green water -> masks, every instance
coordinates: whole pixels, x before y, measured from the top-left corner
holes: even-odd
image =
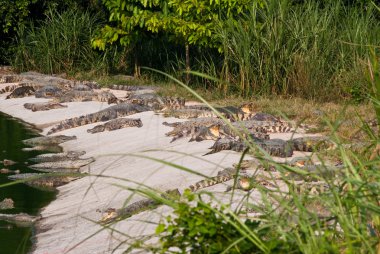
[[[0,114],[0,160],[9,159],[18,162],[14,165],[5,167],[0,163],[0,168],[7,168],[13,170],[19,169],[22,173],[37,172],[28,168],[26,163],[29,163],[28,159],[42,153],[41,151],[35,151],[25,152],[20,149],[26,147],[21,140],[38,136],[36,132],[28,128],[23,124],[1,113]],[[5,198],[12,198],[16,204],[14,209],[0,211],[0,213],[27,213],[33,215],[38,214],[39,210],[55,198],[55,193],[43,191],[30,187],[24,184],[18,184],[5,187],[1,185],[12,182],[7,178],[8,174],[0,174],[0,202]],[[30,249],[32,245],[33,227],[18,227],[12,224],[0,220],[0,254],[27,253]]]

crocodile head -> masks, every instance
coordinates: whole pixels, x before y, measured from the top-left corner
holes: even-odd
[[[240,105],[240,110],[244,113],[249,114],[253,113],[253,110],[254,106],[252,102],[250,103],[246,103],[241,106]]]
[[[107,223],[111,221],[117,217],[118,216],[117,212],[115,208],[108,208],[105,212],[105,213],[101,219],[100,222],[103,223]]]
[[[241,189],[245,191],[248,191],[252,189],[253,187],[251,179],[248,177],[240,177],[239,180],[239,184]]]

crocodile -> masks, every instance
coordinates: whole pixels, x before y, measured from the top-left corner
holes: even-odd
[[[10,166],[16,164],[17,162],[7,159],[4,159],[2,162],[3,165],[6,166]]]
[[[15,83],[23,81],[23,78],[18,75],[1,75],[0,78],[0,83]]]
[[[109,85],[108,88],[114,90],[132,91],[145,90],[156,90],[159,88],[152,86],[144,86],[126,85],[121,85],[111,84],[113,85]]]
[[[24,104],[24,108],[28,109],[34,112],[39,111],[45,111],[53,109],[66,108],[67,108],[67,106],[59,103],[51,102],[41,102],[37,103],[26,103]]]
[[[231,168],[227,168],[223,170],[218,172],[217,176],[212,177],[199,181],[194,184],[191,185],[187,188],[191,191],[194,192],[201,189],[205,188],[221,183],[228,181],[232,179],[233,179],[236,174],[236,170]],[[243,172],[244,171],[240,172],[243,173]]]
[[[41,173],[26,173],[22,174],[14,175],[7,177],[11,180],[18,180],[22,181],[26,184],[33,187],[50,189],[64,185],[70,182],[81,178],[83,176],[79,176],[79,174],[71,175],[73,174],[58,174],[52,175]]]
[[[13,200],[9,198],[5,198],[4,200],[0,202],[0,210],[2,210],[13,209],[14,207],[14,202]]]
[[[317,136],[313,137],[302,137],[293,139],[288,142],[291,142],[293,146],[293,149],[299,151],[312,152],[314,151],[335,149],[337,147],[336,143],[335,143],[328,138],[323,136]]]
[[[14,90],[7,96],[6,95],[6,99],[16,98],[20,98],[30,96],[35,94],[35,88],[32,86],[22,86],[18,87]]]
[[[174,117],[182,119],[198,118],[213,117],[220,117],[215,112],[210,109],[206,109],[202,107],[198,108],[190,108],[186,107],[181,109],[171,109],[165,110],[163,111],[164,115],[164,117]],[[249,119],[253,116],[249,113],[243,112],[241,109],[233,107],[219,107],[215,108],[220,114],[221,115],[230,121],[245,120]]]
[[[6,168],[2,168],[1,170],[0,168],[0,174],[19,174],[20,172],[20,170],[11,170]]]
[[[291,145],[286,141],[280,139],[264,140],[257,139],[253,139],[249,142],[253,141],[254,145],[258,146],[265,151],[270,155],[280,157],[288,157],[292,156],[293,152]],[[211,148],[210,147],[211,151],[205,154],[206,155],[212,154],[224,150],[230,150],[238,152],[241,152],[248,148],[247,144],[243,141],[239,141],[229,138],[222,138],[217,140]]]
[[[75,83],[75,84],[72,89],[72,90],[79,91],[92,91],[93,88],[89,85],[88,85],[85,83]],[[96,87],[97,88],[99,88],[98,84]]]
[[[113,94],[109,92],[105,91],[98,92],[90,91],[85,91],[71,90],[60,96],[54,99],[54,101],[57,102],[61,103],[66,102],[73,102],[77,101],[81,102],[88,101],[94,101],[107,102],[108,104],[117,103],[118,101],[117,97]]]
[[[52,162],[70,160],[75,160],[86,153],[85,151],[67,151],[69,152],[59,153],[54,153],[42,154],[38,155],[34,158],[30,158],[31,161],[39,163],[46,162]]]
[[[198,142],[205,140],[212,140],[216,141],[217,139],[222,138],[228,137],[236,139],[240,139],[240,138],[235,131],[229,131],[232,129],[226,125],[221,126],[219,125],[214,125],[209,127],[196,127],[194,132],[189,142],[194,141],[194,140]],[[261,127],[255,127],[255,128],[243,130],[239,127],[235,129],[240,129],[240,131],[243,135],[243,137],[248,138],[248,137],[258,139],[270,139],[269,134],[266,133],[266,129]]]
[[[171,142],[173,142],[178,139],[182,137],[185,137],[193,135],[202,127],[210,127],[216,125],[221,125],[224,123],[223,120],[216,118],[196,118],[198,119],[194,119],[184,122],[180,122],[170,123],[164,122],[163,125],[175,128],[171,131],[165,134],[167,136],[172,136],[173,138]]]
[[[185,100],[184,98],[176,97],[162,97],[154,93],[145,93],[143,94],[133,94],[128,97],[128,101],[132,103],[147,106],[151,108],[156,111],[168,109],[179,109],[184,107],[185,105]]]
[[[63,91],[62,89],[56,86],[52,85],[46,85],[35,91],[35,97],[38,98],[53,98],[58,97],[62,95]]]
[[[80,169],[80,168],[89,164],[95,161],[95,159],[91,157],[92,158],[83,159],[67,160],[61,161],[45,162],[39,163],[32,165],[30,165],[30,168],[37,169]]]
[[[75,140],[78,138],[75,136],[68,136],[62,135],[58,135],[56,136],[44,136],[32,138],[24,140],[23,141],[24,144],[32,146],[52,146],[57,145],[71,140]]]
[[[38,146],[29,147],[25,147],[20,150],[28,152],[33,151],[46,151],[54,153],[60,153],[64,150],[63,149],[61,146],[55,145],[45,146],[47,145],[36,145]]]
[[[16,224],[16,226],[24,227],[28,227],[35,223],[37,221],[41,219],[41,216],[32,216],[25,213],[21,213],[17,214],[0,214],[0,220],[5,221]]]
[[[88,129],[87,132],[92,134],[101,132],[106,131],[104,130],[111,131],[129,127],[137,127],[139,128],[143,126],[141,119],[137,118],[133,119],[129,118],[117,118],[119,119],[114,119],[104,124],[98,125],[91,129]]]
[[[150,110],[149,107],[135,104],[125,103],[114,105],[107,108],[98,112],[78,117],[70,118],[60,122],[60,123],[51,129],[47,134],[48,135],[65,130],[98,122],[103,122],[118,118]]]
[[[160,201],[147,198],[148,199],[143,199],[135,202],[123,208],[118,209],[112,208],[107,209],[99,222],[102,224],[108,224],[112,222],[124,219],[147,210],[155,209],[162,204]],[[178,189],[173,189],[175,190],[170,190],[165,192],[160,196],[166,199],[178,199],[181,195]]]

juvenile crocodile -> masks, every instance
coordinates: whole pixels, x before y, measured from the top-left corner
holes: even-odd
[[[125,103],[121,103],[123,104],[118,104],[97,112],[95,113],[73,118],[67,119],[61,122],[50,130],[47,134],[48,135],[65,130],[93,123],[99,122],[103,122],[118,118],[118,117],[122,117],[142,112],[149,110],[149,107],[144,106],[135,104]]]
[[[39,216],[32,216],[25,213],[20,213],[18,214],[0,214],[0,220],[6,221],[9,222],[14,223],[18,226],[23,226],[27,227],[31,225],[40,219],[42,218]]]
[[[0,168],[0,174],[19,174],[20,172],[20,170],[11,170],[6,168],[2,168],[1,170]]]
[[[24,104],[24,108],[28,109],[34,112],[39,111],[45,111],[53,109],[66,108],[67,108],[67,106],[59,103],[49,102],[41,102],[37,103],[26,103]]]
[[[171,142],[172,142],[182,137],[185,137],[193,135],[199,131],[199,128],[204,127],[208,128],[213,126],[216,125],[221,125],[224,123],[223,120],[216,118],[200,118],[196,119],[193,119],[189,121],[184,122],[180,122],[170,123],[164,122],[163,125],[173,127],[175,128],[171,131],[165,134],[167,136],[172,136],[173,138]]]
[[[0,83],[15,83],[20,82],[24,79],[23,78],[17,75],[1,75],[0,79]]]
[[[52,146],[57,145],[71,140],[75,140],[78,138],[75,136],[68,136],[62,135],[58,135],[56,136],[44,136],[32,138],[24,140],[23,141],[24,144],[32,146]]]
[[[35,91],[35,88],[31,86],[21,86],[19,87],[18,87],[14,90],[7,96],[6,95],[6,99],[16,98],[20,98],[29,96],[34,95]]]
[[[132,103],[147,106],[151,108],[156,111],[167,109],[179,109],[184,107],[185,105],[185,100],[184,98],[176,97],[162,97],[154,93],[145,93],[143,94],[133,94],[128,97],[128,101]]]
[[[141,119],[121,118],[118,119],[114,119],[104,124],[95,126],[94,128],[90,129],[87,130],[88,133],[92,133],[92,134],[101,132],[106,131],[104,130],[111,131],[129,127],[137,127],[139,128],[143,126]]]
[[[154,209],[161,205],[161,202],[151,199],[147,198],[149,199],[145,199],[138,201],[137,201],[123,208],[119,209],[110,208],[106,210],[104,215],[103,216],[100,221],[100,223],[105,224],[111,223],[112,222],[130,217],[133,215],[140,213],[144,211]],[[170,190],[161,195],[163,198],[170,199],[178,199],[181,195],[177,188],[173,190]]]
[[[72,89],[72,90],[79,91],[92,91],[93,87],[91,87],[85,83],[75,83],[75,84]],[[97,90],[99,87],[99,85],[94,86],[96,87]]]
[[[24,173],[26,174],[21,174],[9,176],[7,177],[11,180],[23,180],[24,183],[33,187],[50,189],[52,188],[61,186],[78,179],[82,177],[83,176],[78,176],[78,174],[73,175],[67,174],[57,174],[53,176],[42,173]]]
[[[205,140],[212,140],[216,141],[220,138],[230,137],[228,138],[240,139],[240,138],[235,131],[231,131],[230,127],[226,125],[221,126],[219,125],[214,125],[209,127],[195,127],[195,131],[192,133],[192,136],[189,142],[194,141],[194,140],[198,142]],[[244,129],[243,131],[240,127],[234,128],[238,130],[245,138],[249,137],[257,139],[270,139],[269,134],[266,133],[266,129],[261,127],[257,127],[249,129]]]
[[[113,85],[109,85],[108,88],[114,90],[132,91],[145,90],[156,90],[159,88],[152,86],[144,86],[126,85],[121,85],[111,84]]]
[[[219,117],[215,112],[210,109],[205,109],[204,106],[203,107],[197,108],[189,108],[175,109],[171,109],[163,111],[164,115],[164,117],[174,117],[182,119],[198,118],[213,117]],[[215,108],[221,115],[230,121],[245,120],[249,119],[253,116],[249,113],[243,112],[241,109],[233,107],[218,107],[216,108]]]
[[[191,185],[187,188],[189,189],[193,192],[205,188],[221,183],[228,181],[234,178],[236,174],[237,171],[234,169],[230,168],[226,168],[225,170],[219,171],[217,176],[212,177],[199,181],[194,184]],[[241,173],[244,173],[242,170]]]
[[[5,198],[4,200],[0,202],[0,210],[2,210],[13,209],[14,207],[14,201],[10,198]]]
[[[60,153],[64,150],[63,149],[61,146],[55,145],[45,146],[47,145],[36,145],[38,146],[29,147],[25,147],[20,150],[24,151],[28,151],[26,152],[35,151],[45,151],[55,153]]]
[[[302,137],[293,139],[289,141],[293,145],[293,149],[299,151],[311,152],[316,151],[334,149],[337,147],[336,143],[335,143],[328,138],[323,136],[316,136],[314,137]]]
[[[37,169],[80,169],[80,168],[89,164],[95,161],[95,159],[91,157],[91,158],[84,159],[66,160],[62,161],[44,162],[32,165],[30,165],[30,168]]]
[[[77,102],[91,101],[95,101],[106,102],[110,104],[118,102],[118,101],[117,97],[113,94],[109,92],[105,91],[98,92],[90,91],[85,91],[71,90],[61,96],[58,97],[53,100],[56,102],[62,103],[65,102],[72,102],[79,101]]]
[[[51,85],[47,85],[42,87],[37,90],[36,89],[35,96],[37,98],[51,98],[58,97],[62,95],[63,91],[62,89],[56,86]]]
[[[54,153],[42,154],[38,155],[34,158],[31,158],[30,160],[38,163],[47,162],[52,162],[70,160],[75,160],[86,153],[85,151],[68,151],[70,152],[58,153]]]
[[[257,146],[261,148],[265,151],[270,155],[280,157],[289,157],[293,155],[293,150],[291,146],[288,142],[280,139],[264,140],[256,139],[252,139],[253,143],[253,146]],[[229,138],[222,138],[218,140],[214,143],[214,145],[209,149],[213,149],[211,151],[205,154],[206,155],[212,154],[224,150],[230,150],[238,152],[244,151],[248,146],[244,141],[239,141]]]

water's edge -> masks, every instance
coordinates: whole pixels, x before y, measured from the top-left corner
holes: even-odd
[[[41,131],[34,125],[0,111],[0,159],[9,159],[19,162],[15,165],[5,167],[13,170],[18,169],[23,173],[32,172],[37,172],[27,167],[29,163],[28,159],[37,155],[46,152],[41,151],[25,152],[20,149],[25,146],[22,142],[23,139],[39,136],[41,136]],[[0,188],[0,199],[11,197],[15,202],[15,209],[0,211],[3,213],[18,213],[23,212],[33,215],[40,214],[43,208],[45,207],[56,198],[56,192],[48,192],[35,189],[24,184],[18,184]],[[0,252],[5,253],[32,253],[36,246],[35,235],[39,232],[38,223],[31,227],[27,228],[20,228],[15,226],[10,229],[4,227],[9,227],[7,222],[0,222],[4,228],[0,228],[0,246],[2,246]],[[0,184],[11,182],[6,175],[1,174],[0,177]]]

